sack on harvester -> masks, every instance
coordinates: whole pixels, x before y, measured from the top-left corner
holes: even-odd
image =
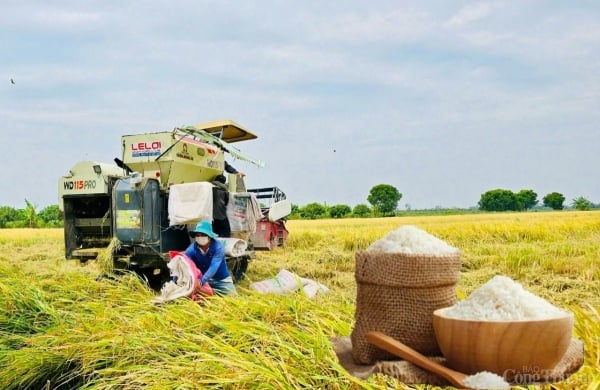
[[[378,360],[398,359],[395,356],[374,346],[367,341],[366,334],[371,331],[379,331],[400,341],[423,354],[432,356],[440,354],[432,324],[432,313],[437,309],[454,305],[456,301],[455,287],[459,278],[461,255],[458,249],[433,236],[408,224],[395,231],[391,232],[382,239],[375,242],[365,251],[356,252],[355,276],[357,287],[355,322],[351,336],[353,360],[359,364],[371,364]]]

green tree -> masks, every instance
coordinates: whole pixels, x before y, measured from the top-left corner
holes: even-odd
[[[61,226],[63,222],[62,216],[58,205],[51,205],[41,210],[38,214],[38,218],[42,221],[45,226]]]
[[[38,206],[34,204],[25,199],[26,207],[24,211],[25,211],[25,215],[26,221],[28,227],[33,228],[37,227],[37,214],[36,210]]]
[[[371,212],[371,210],[368,205],[364,204],[359,204],[354,207],[354,208],[352,212],[353,216],[358,217],[366,217],[370,216]]]
[[[367,198],[368,202],[372,205],[376,214],[380,213],[384,215],[394,212],[397,208],[398,202],[402,198],[402,194],[393,186],[388,184],[380,184],[371,188],[370,192]]]
[[[519,210],[519,206],[516,195],[512,191],[503,189],[494,189],[486,192],[482,194],[478,203],[480,209],[486,211],[506,211],[510,210],[514,211]]]
[[[0,228],[4,228],[8,226],[9,223],[17,221],[19,217],[19,212],[15,209],[11,207],[7,206],[1,206],[0,209]]]
[[[349,205],[339,204],[337,205],[331,206],[329,209],[329,215],[333,218],[342,218],[346,216],[351,213],[352,210]]]
[[[537,193],[530,189],[528,190],[523,189],[516,194],[516,197],[521,210],[527,210],[532,208],[536,206],[538,202],[537,196],[538,197]]]
[[[299,211],[300,207],[296,204],[291,204],[291,214],[299,214]]]
[[[555,210],[562,210],[564,206],[563,205],[565,198],[563,195],[557,192],[553,192],[548,194],[543,198],[543,205],[547,207],[549,207]]]
[[[318,203],[314,202],[315,203],[310,203],[301,208],[300,208],[299,212],[301,217],[307,219],[314,219],[321,218],[327,214],[327,207]]]
[[[292,204],[291,207],[291,212],[289,216],[288,215],[288,219],[296,219],[300,218],[300,207],[296,204]]]
[[[581,196],[573,200],[572,205],[576,210],[586,211],[591,209],[593,205],[592,202]]]
[[[12,221],[6,223],[6,227],[9,228],[25,228],[30,227],[29,218],[26,209],[16,209],[16,214],[17,212],[16,218]]]

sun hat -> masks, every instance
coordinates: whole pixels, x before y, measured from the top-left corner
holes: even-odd
[[[212,227],[212,223],[209,221],[200,221],[193,230],[189,231],[189,235],[193,237],[194,237],[196,233],[202,233],[212,238],[215,238],[219,236],[217,234],[213,232]]]

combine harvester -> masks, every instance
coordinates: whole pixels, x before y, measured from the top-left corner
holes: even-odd
[[[67,175],[60,178],[58,183],[59,205],[64,217],[65,258],[87,261],[109,251],[112,266],[117,269],[131,269],[145,276],[153,288],[159,288],[169,277],[168,267],[169,251],[183,251],[191,243],[187,229],[202,219],[212,220],[212,181],[220,174],[228,175],[229,203],[227,212],[232,229],[231,238],[221,238],[226,246],[227,260],[235,281],[241,280],[256,249],[273,249],[284,244],[288,233],[285,227],[285,219],[291,212],[291,204],[282,191],[276,187],[246,190],[243,176],[225,173],[225,153],[237,160],[247,161],[259,166],[265,165],[260,161],[245,155],[230,144],[258,137],[230,119],[176,128],[170,131],[121,136],[122,156],[114,159],[116,165],[85,161],[75,164]]]

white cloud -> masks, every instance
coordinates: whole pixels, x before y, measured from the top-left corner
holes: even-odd
[[[444,23],[444,26],[449,27],[461,27],[486,18],[496,9],[502,7],[502,2],[495,2],[481,2],[468,5],[462,8],[451,17],[448,21]]]
[[[90,11],[85,10],[86,5],[82,3],[76,2],[72,4],[62,3],[61,5],[51,4],[47,2],[18,2],[18,4],[14,4],[5,8],[0,16],[0,20],[5,27],[11,27],[20,29],[24,31],[43,31],[50,32],[90,30],[96,27],[98,23],[103,19],[103,12],[94,10]]]
[[[238,146],[245,152],[268,162],[261,170],[240,162],[251,185],[280,185],[294,202],[363,203],[371,185],[387,182],[397,185],[412,208],[475,205],[480,193],[500,185],[520,187],[534,186],[564,192],[567,198],[583,195],[600,202],[600,185],[588,179],[599,162],[592,149],[599,141],[600,78],[598,74],[600,38],[598,9],[527,1],[473,3],[461,8],[449,3],[346,2],[343,7],[336,3],[306,2],[289,7],[279,2],[216,3],[187,1],[138,3],[77,2],[56,4],[23,0],[0,16],[0,31],[7,46],[0,72],[17,80],[17,85],[0,85],[0,115],[4,120],[0,148],[4,169],[0,175],[1,181],[14,183],[15,196],[3,193],[0,204],[20,204],[34,187],[40,206],[55,201],[55,178],[80,159],[89,158],[110,162],[119,150],[120,135],[171,129],[175,126],[228,117],[256,131],[260,139]],[[14,173],[34,171],[40,166],[47,168],[48,183]]]
[[[62,26],[69,29],[78,28],[76,29],[86,28],[89,24],[98,22],[101,18],[101,14],[97,12],[91,12],[69,11],[62,9],[51,9],[37,10],[31,14],[31,22],[37,25],[43,25],[51,27]]]
[[[336,16],[327,15],[318,19],[312,20],[309,29],[313,41],[340,42],[351,45],[359,45],[375,42],[379,44],[387,42],[394,43],[413,41],[429,33],[433,23],[427,12],[420,10],[407,8],[383,10],[361,12],[343,12]]]

